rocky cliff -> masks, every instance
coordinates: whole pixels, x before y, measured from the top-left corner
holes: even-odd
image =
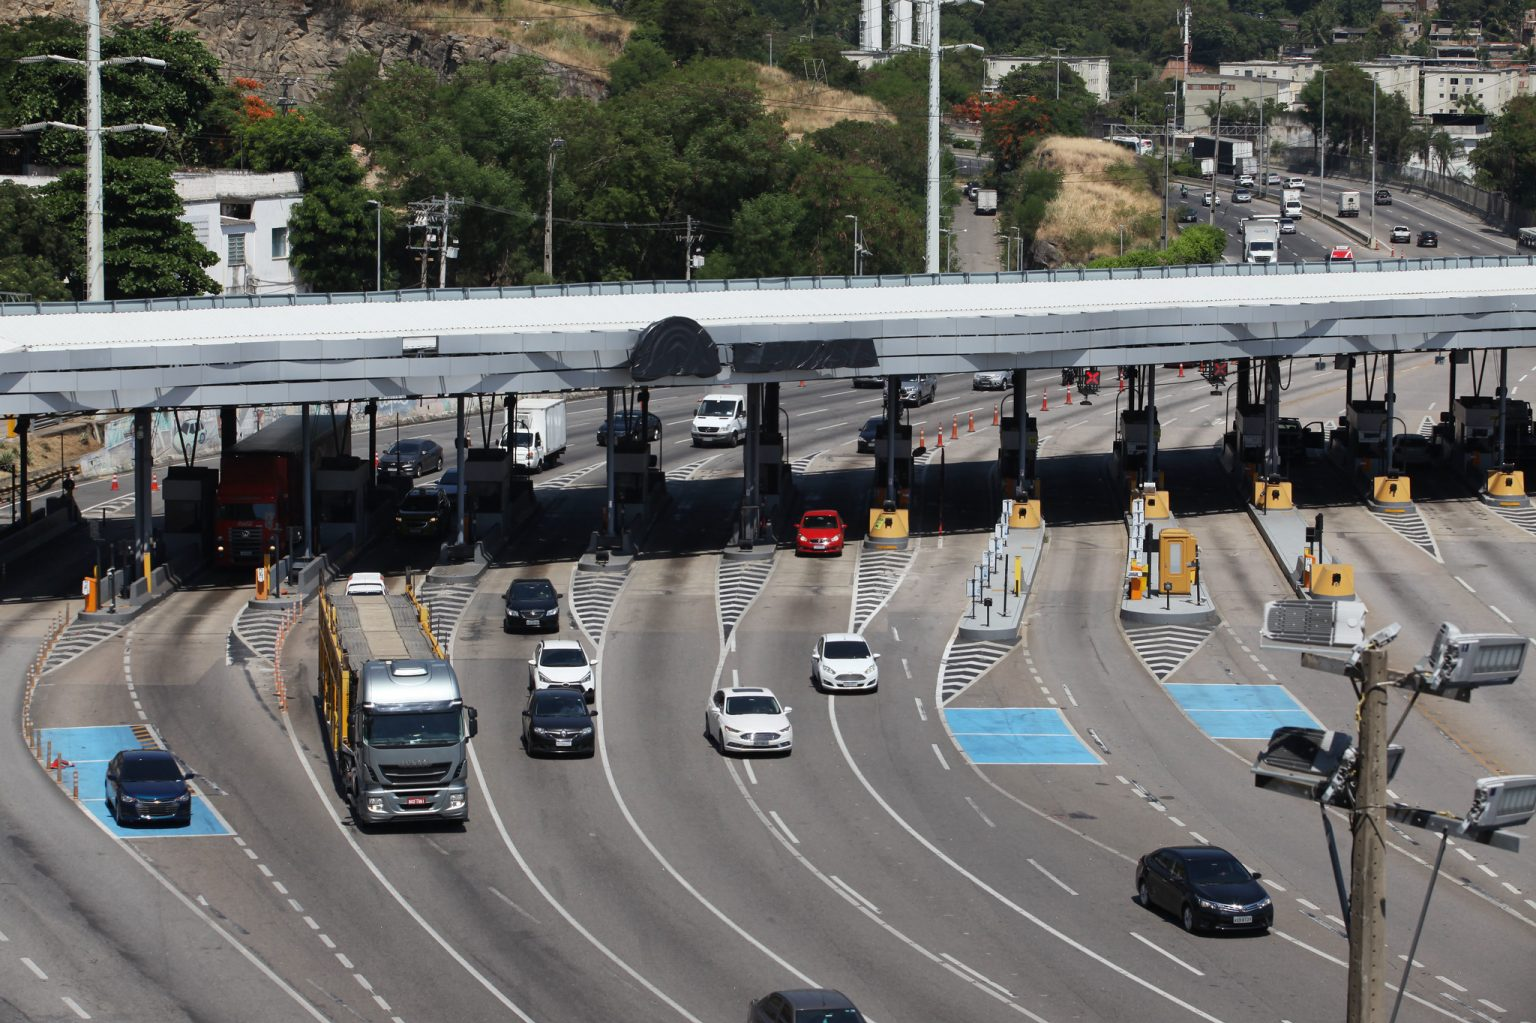
[[[156,0],[104,0],[101,11],[104,33],[119,24],[141,27],[160,19],[177,29],[194,32],[222,62],[226,79],[245,76],[265,82],[276,100],[286,82],[289,96],[303,104],[324,90],[330,74],[358,51],[375,56],[381,66],[407,59],[447,74],[468,63],[534,53],[504,39],[471,34],[430,32],[411,26],[407,5],[376,3],[366,6],[342,2],[281,0],[247,3],[237,0],[187,0],[173,5]],[[595,97],[602,95],[606,83],[588,71],[546,60],[551,75],[559,81],[562,93]],[[16,0],[4,18],[52,15],[80,21],[83,7],[77,0]]]

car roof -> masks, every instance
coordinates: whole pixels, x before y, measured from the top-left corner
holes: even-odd
[[[818,1008],[855,1008],[850,999],[839,991],[832,989],[796,989],[775,992],[797,1009]]]
[[[551,639],[542,641],[542,647],[546,649],[581,649],[581,645],[579,641],[566,639]]]
[[[1185,846],[1166,847],[1156,851],[1174,854],[1188,860],[1238,859],[1235,855],[1221,847],[1201,845]]]
[[[818,509],[808,509],[803,512],[803,516],[816,515],[833,515],[835,516],[839,514],[835,509],[824,508]]]
[[[356,572],[349,577],[346,586],[346,593],[365,595],[387,592],[387,586],[381,573],[375,572]]]
[[[770,689],[759,687],[741,687],[726,687],[721,690],[728,696],[739,695],[773,695]]]
[[[162,749],[126,749],[119,752],[118,756],[122,757],[126,761],[161,761],[166,760],[175,761],[175,755],[168,750]]]

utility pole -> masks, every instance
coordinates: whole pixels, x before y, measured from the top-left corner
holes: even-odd
[[[1165,252],[1169,245],[1169,194],[1171,186],[1171,158],[1178,93],[1176,89],[1164,94],[1171,99],[1165,106],[1165,121],[1167,128],[1165,139],[1165,173],[1162,216],[1162,247]]]
[[[685,280],[691,281],[691,273],[693,261],[693,242],[692,219],[691,214],[685,216],[686,227],[684,240],[685,244]]]
[[[1384,646],[1373,646],[1362,654],[1362,694],[1359,712],[1360,733],[1357,784],[1352,812],[1351,891],[1349,914],[1349,971],[1347,1009],[1347,1023],[1381,1023],[1386,965],[1384,830],[1387,771],[1388,654]]]
[[[1322,77],[1322,89],[1319,136],[1318,144],[1319,156],[1318,187],[1317,207],[1319,219],[1323,216],[1323,199],[1326,151],[1326,75],[1329,70],[1325,67],[1321,67],[1318,72]]]
[[[1220,137],[1221,125],[1222,103],[1226,86],[1224,82],[1218,82],[1218,98],[1214,142],[1214,152],[1215,160],[1213,164],[1211,204],[1208,216],[1208,224],[1214,224],[1214,212],[1220,196],[1216,192],[1219,175]]]
[[[1055,100],[1059,102],[1060,96],[1060,70],[1062,57],[1061,56],[1064,47],[1052,47],[1056,50],[1055,65]]]
[[[1376,129],[1377,97],[1378,85],[1374,74],[1372,74],[1372,122],[1370,146],[1371,166],[1371,206],[1370,247],[1373,252],[1377,247],[1375,227],[1376,191]]]
[[[441,228],[439,234],[439,273],[438,288],[446,287],[447,262],[450,256],[449,235],[452,199],[450,194],[445,193],[442,201]]]

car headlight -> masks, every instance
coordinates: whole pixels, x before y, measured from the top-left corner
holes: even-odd
[[[545,617],[552,617],[558,615],[558,608],[553,608],[543,611]]]
[[[549,733],[547,729],[535,726],[531,730],[533,734],[540,736],[547,736]]]
[[[733,735],[739,735],[743,733],[743,730],[727,725],[722,725],[723,730]]]
[[[1203,908],[1209,910],[1219,910],[1224,908],[1222,904],[1197,896],[1195,900],[1198,905]]]
[[[1270,897],[1266,896],[1254,905],[1255,910],[1260,910],[1268,908],[1272,905],[1272,900]]]
[[[191,792],[185,792],[177,796],[176,801],[179,803],[186,803],[190,802],[191,796]]]
[[[584,738],[592,735],[594,731],[592,727],[586,727],[581,729],[576,733],[578,737]]]
[[[139,801],[134,796],[125,792],[119,792],[118,797],[119,802],[131,805],[135,804]]]

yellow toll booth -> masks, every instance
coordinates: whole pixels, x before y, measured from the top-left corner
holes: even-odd
[[[1181,595],[1189,595],[1193,590],[1195,571],[1194,563],[1197,556],[1197,547],[1194,535],[1187,530],[1175,528],[1161,530],[1158,537],[1159,577],[1161,591]]]

